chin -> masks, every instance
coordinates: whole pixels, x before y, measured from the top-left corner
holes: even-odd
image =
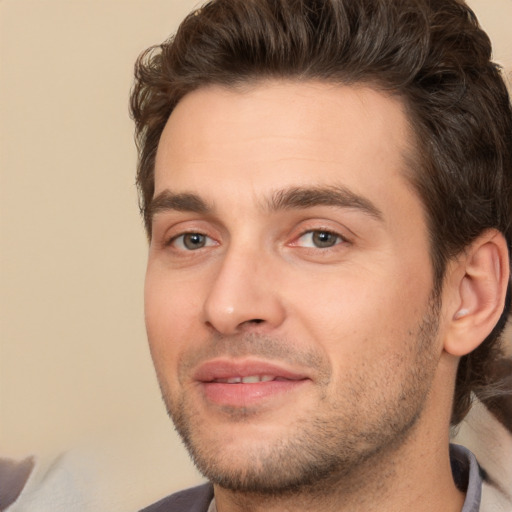
[[[373,465],[370,461],[385,451],[400,445],[406,438],[416,422],[418,415],[400,418],[400,429],[391,430],[380,423],[372,425],[371,431],[365,431],[340,413],[334,419],[332,410],[321,417],[314,417],[311,410],[308,414],[297,415],[285,425],[258,420],[242,410],[237,411],[236,422],[232,416],[230,421],[220,423],[211,417],[199,414],[191,406],[184,403],[172,408],[171,417],[198,470],[212,483],[226,489],[237,492],[279,496],[303,492],[321,491],[352,474],[360,474]]]

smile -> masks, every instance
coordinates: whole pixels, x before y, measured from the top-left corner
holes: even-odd
[[[254,383],[276,381],[281,380],[291,380],[278,377],[267,375],[253,375],[255,376],[238,377],[234,377],[223,379],[216,379],[212,382],[232,384],[250,384]]]
[[[281,402],[285,394],[297,389],[307,382],[311,382],[310,378],[301,372],[288,369],[279,364],[265,361],[246,360],[242,361],[238,360],[217,359],[202,363],[194,374],[194,378],[198,383],[203,395],[209,403],[221,406],[238,407],[255,406],[261,404],[277,404]]]

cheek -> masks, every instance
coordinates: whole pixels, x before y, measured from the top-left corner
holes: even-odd
[[[197,317],[199,293],[195,294],[189,292],[195,288],[173,280],[165,273],[152,268],[148,267],[145,284],[145,318],[147,334],[151,352],[156,367],[161,366],[174,365],[187,340],[192,340],[198,337],[197,333],[192,332],[197,324],[192,321],[193,317]]]
[[[419,276],[412,272],[378,272],[367,269],[360,271],[350,268],[320,279],[301,279],[295,289],[293,305],[295,312],[308,336],[321,346],[333,361],[333,365],[347,367],[377,358],[382,360],[391,358],[393,353],[397,354],[412,332],[415,332],[427,306],[431,288],[429,281],[423,276]],[[302,294],[300,290],[308,290],[307,294]]]

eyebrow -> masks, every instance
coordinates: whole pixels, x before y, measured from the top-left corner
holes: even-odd
[[[343,186],[319,186],[317,187],[294,187],[283,190],[276,191],[272,196],[268,202],[268,208],[272,211],[309,208],[317,206],[328,206],[342,208],[356,209],[378,220],[383,220],[383,215],[380,209],[371,201],[367,198],[358,194]]]
[[[173,193],[169,190],[165,190],[151,200],[147,210],[148,212],[148,216],[151,220],[156,214],[166,211],[177,211],[190,212],[202,214],[210,213],[213,208],[208,204],[198,195],[191,193]]]
[[[383,220],[383,215],[381,211],[375,204],[365,197],[355,193],[344,186],[315,186],[311,187],[293,187],[276,191],[263,203],[269,211],[274,212],[282,210],[294,210],[310,208],[317,206],[326,206],[358,210],[378,220]],[[156,214],[167,211],[178,211],[205,214],[210,213],[215,209],[198,195],[193,193],[174,193],[169,190],[164,190],[152,199],[148,207],[148,216],[151,220]]]

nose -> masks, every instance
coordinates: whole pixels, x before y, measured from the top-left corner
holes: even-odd
[[[285,311],[275,277],[276,270],[270,259],[263,256],[256,251],[233,250],[228,251],[221,263],[213,280],[204,304],[204,311],[206,323],[217,332],[226,335],[239,333],[257,328],[261,332],[268,332],[282,324],[285,317]]]

